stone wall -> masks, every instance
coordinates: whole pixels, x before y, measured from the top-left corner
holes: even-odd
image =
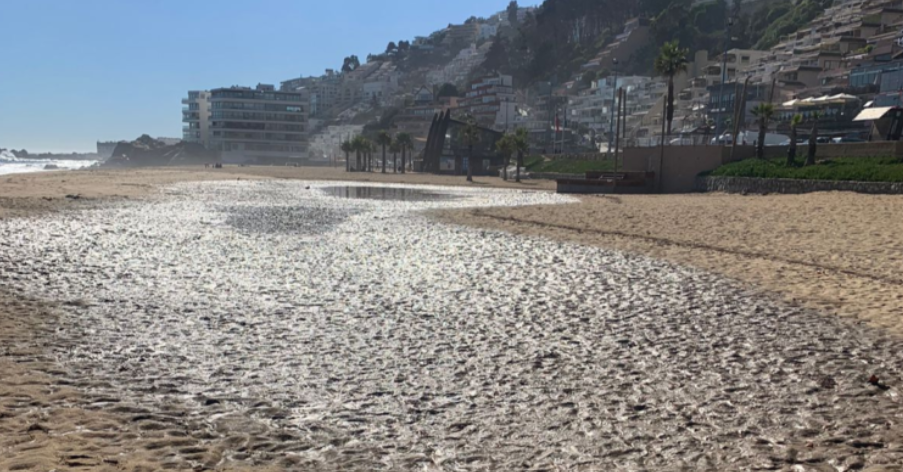
[[[745,193],[760,194],[770,193],[797,194],[826,191],[845,191],[869,194],[903,194],[903,183],[879,182],[863,182],[816,180],[782,179],[710,176],[697,178],[697,190],[707,192]]]

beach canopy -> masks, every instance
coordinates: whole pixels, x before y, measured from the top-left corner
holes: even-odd
[[[874,108],[869,108],[865,109],[856,116],[853,121],[872,121],[880,119],[889,111],[895,107],[876,107]]]
[[[859,98],[853,95],[841,93],[830,97],[828,97],[832,100],[853,101],[857,101],[860,99]]]
[[[782,106],[787,107],[792,107],[796,105],[796,104],[800,102],[801,101],[797,99],[793,99],[789,101],[783,103]]]

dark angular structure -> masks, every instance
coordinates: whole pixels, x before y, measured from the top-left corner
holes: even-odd
[[[461,129],[466,126],[465,122],[453,119],[450,110],[439,114],[434,117],[428,136],[426,146],[423,152],[423,172],[463,175],[467,173],[467,165],[473,165],[473,175],[488,175],[503,165],[503,159],[496,151],[495,146],[497,141],[502,137],[502,133],[486,128],[478,126],[481,137],[480,141],[473,146],[473,156],[470,156],[469,147],[459,138]]]

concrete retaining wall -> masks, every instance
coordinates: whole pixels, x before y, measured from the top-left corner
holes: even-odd
[[[729,177],[697,177],[697,190],[707,192],[745,193],[760,194],[770,193],[793,194],[799,194],[824,191],[845,191],[869,194],[903,194],[903,183],[812,180]]]

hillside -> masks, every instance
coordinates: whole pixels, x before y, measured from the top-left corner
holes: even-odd
[[[625,22],[632,18],[641,17],[649,20],[651,27],[649,41],[622,67],[631,73],[647,75],[652,74],[652,61],[661,45],[666,41],[676,39],[691,51],[706,50],[713,55],[720,53],[724,41],[726,18],[734,18],[732,47],[765,49],[775,44],[781,36],[798,30],[831,4],[833,0],[802,0],[796,4],[789,0],[726,1],[718,0],[694,5],[693,0],[641,0],[635,3],[616,0],[547,0],[512,33],[501,39],[499,47],[507,54],[508,62],[497,67],[513,74],[521,84],[552,80],[558,82],[565,81],[579,73],[581,65],[592,59],[623,30]]]

